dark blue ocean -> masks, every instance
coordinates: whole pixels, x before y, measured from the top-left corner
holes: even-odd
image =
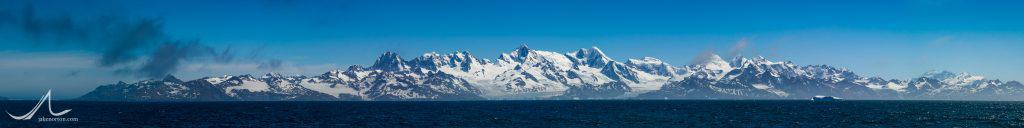
[[[958,101],[862,101],[818,102],[807,101],[717,100],[709,101],[691,100],[653,100],[649,101],[610,100],[606,101],[496,101],[388,102],[99,102],[53,101],[54,112],[72,108],[72,112],[58,118],[78,118],[76,122],[40,122],[36,119],[28,121],[17,121],[5,115],[0,120],[0,127],[243,127],[1024,127],[1024,102]],[[23,115],[33,108],[38,101],[2,101],[0,108],[13,115]],[[35,118],[52,118],[45,105],[36,113]]]

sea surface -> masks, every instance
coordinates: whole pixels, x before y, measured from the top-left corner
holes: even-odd
[[[53,112],[72,109],[68,114],[56,118],[77,118],[78,121],[50,122],[39,122],[37,118],[54,118],[48,111],[47,105],[43,104],[31,121],[15,120],[7,116],[0,117],[0,127],[226,127],[1024,127],[1024,102],[964,101],[854,101],[820,102],[793,100],[595,100],[591,101],[441,101],[379,102],[104,102],[52,101]],[[38,101],[0,101],[0,108],[12,115],[23,115],[34,107]]]

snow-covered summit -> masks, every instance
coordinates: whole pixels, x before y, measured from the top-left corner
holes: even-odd
[[[947,84],[953,85],[957,85],[972,84],[978,81],[986,79],[984,78],[986,77],[972,75],[965,73],[955,73],[948,71],[944,71],[934,70],[928,72],[923,75],[922,76],[922,77],[934,79],[939,80]]]
[[[656,75],[665,76],[676,77],[679,75],[677,68],[667,63],[666,63],[659,59],[651,57],[644,57],[641,59],[630,59],[626,64],[639,70]]]
[[[573,56],[577,62],[578,63],[588,66],[593,67],[600,67],[604,66],[613,61],[613,60],[605,55],[603,51],[596,47],[591,47],[593,48],[585,49],[580,49],[577,51],[569,53],[568,54]]]

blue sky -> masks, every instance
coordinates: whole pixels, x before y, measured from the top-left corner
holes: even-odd
[[[70,23],[74,29],[89,32],[117,32],[96,24],[103,19],[118,19],[131,24],[146,20],[154,21],[166,40],[194,41],[203,46],[220,51],[229,50],[234,59],[228,62],[216,62],[212,59],[188,59],[169,72],[184,79],[193,79],[203,76],[231,74],[260,74],[273,71],[288,74],[312,75],[351,65],[369,65],[383,51],[397,51],[408,59],[427,52],[469,51],[482,58],[493,58],[524,43],[535,49],[564,52],[594,46],[599,47],[616,60],[652,56],[678,66],[689,64],[698,54],[710,52],[729,57],[733,52],[746,56],[763,56],[775,60],[789,60],[801,65],[824,64],[847,68],[865,76],[879,76],[892,79],[910,79],[930,70],[946,70],[983,75],[989,78],[1009,80],[1024,80],[1024,50],[1024,10],[1022,1],[913,0],[903,1],[880,0],[876,1],[682,1],[528,0],[522,1],[500,0],[401,0],[309,1],[304,0],[222,1],[177,0],[173,1],[41,0],[32,1],[4,0],[0,7],[0,65],[1,95],[18,98],[32,98],[48,89],[54,89],[57,97],[69,98],[81,95],[102,84],[149,79],[145,76],[131,74],[161,44],[140,46],[125,54],[139,57],[114,66],[97,66],[110,48],[101,43],[80,43],[101,40],[112,36],[96,36],[85,41],[51,35],[68,34],[58,29],[63,21]],[[26,18],[53,26],[50,35],[26,36]],[[282,62],[273,68],[262,68],[272,61]]]

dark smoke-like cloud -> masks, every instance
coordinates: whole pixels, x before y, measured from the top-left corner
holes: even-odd
[[[166,43],[161,46],[154,52],[150,55],[150,59],[138,70],[141,76],[142,75],[150,77],[162,77],[172,73],[177,70],[182,61],[189,59],[205,56],[208,56],[217,54],[214,50],[214,48],[199,44],[198,41],[191,41],[189,42],[176,42]]]
[[[10,29],[24,37],[26,43],[30,43],[34,46],[64,46],[78,50],[94,51],[101,54],[96,66],[118,68],[118,74],[129,74],[144,77],[162,77],[175,73],[181,64],[186,61],[228,63],[234,60],[234,54],[229,47],[222,50],[206,45],[197,40],[184,41],[172,38],[164,32],[162,20],[158,18],[152,19],[133,19],[129,17],[113,15],[99,16],[90,16],[77,19],[67,15],[50,18],[38,16],[33,5],[29,4],[24,7],[20,13],[0,12],[0,29]]]
[[[133,52],[137,51],[149,45],[151,45],[160,41],[166,41],[167,35],[165,35],[161,29],[162,24],[156,20],[148,19],[138,21],[136,22],[128,22],[124,25],[128,28],[124,28],[113,33],[117,35],[110,35],[113,40],[107,44],[99,64],[106,67],[113,66],[133,61],[137,59]]]

